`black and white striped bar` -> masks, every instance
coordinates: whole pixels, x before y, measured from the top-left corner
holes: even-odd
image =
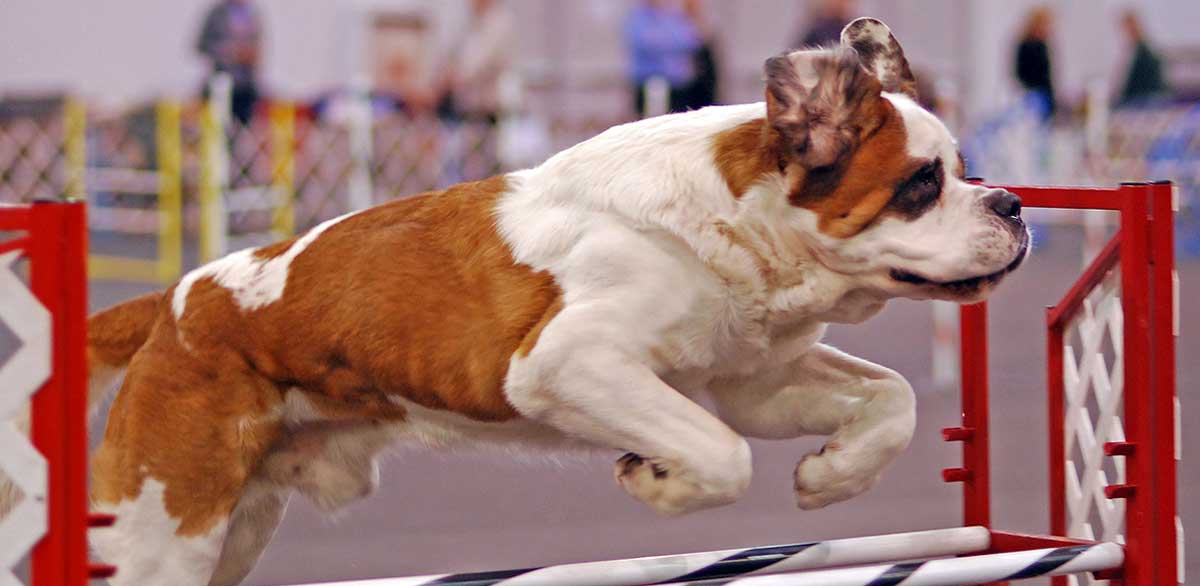
[[[1113,543],[1044,549],[905,563],[812,571],[795,573],[682,583],[670,586],[789,586],[964,586],[1025,579],[1042,576],[1053,576],[1114,569],[1123,565],[1124,551],[1121,545]]]
[[[968,554],[986,550],[990,544],[990,532],[982,526],[956,528],[762,547],[549,566],[545,567],[470,573],[435,575],[330,583],[321,586],[624,586],[720,580],[728,581],[742,576],[811,570],[815,569]]]

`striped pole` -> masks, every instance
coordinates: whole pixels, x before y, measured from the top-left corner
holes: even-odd
[[[1119,544],[1108,542],[1098,544],[1034,550],[915,562],[742,578],[691,582],[689,586],[960,586],[1012,581],[1042,576],[1054,576],[1108,570],[1120,567],[1124,561],[1124,549]]]
[[[990,532],[984,527],[956,528],[825,541],[706,552],[495,571],[396,578],[336,583],[327,586],[494,586],[628,586],[713,580],[729,580],[746,575],[796,571],[889,561],[967,554],[986,550],[990,545]]]

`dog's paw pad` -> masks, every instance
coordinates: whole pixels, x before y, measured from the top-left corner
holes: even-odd
[[[668,475],[668,471],[666,467],[659,463],[645,458],[635,453],[627,453],[618,459],[615,465],[615,475],[618,481],[632,476],[640,470],[648,469],[653,478],[658,479],[665,479]]]
[[[794,477],[794,484],[797,506],[805,510],[819,509],[834,503],[846,500],[864,492],[876,483],[879,477],[876,473],[863,476],[852,474],[838,468],[829,454],[830,448],[803,457],[797,465]]]

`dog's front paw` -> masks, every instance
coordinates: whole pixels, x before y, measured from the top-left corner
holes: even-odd
[[[831,504],[849,499],[864,492],[876,484],[880,476],[877,472],[864,473],[854,469],[844,461],[844,456],[838,452],[834,446],[827,446],[818,453],[810,453],[803,457],[797,465],[794,476],[794,482],[797,506],[805,511],[822,508]]]
[[[697,482],[667,463],[628,452],[616,461],[614,468],[614,476],[617,482],[627,493],[650,506],[658,513],[665,516],[677,516],[698,510],[731,502],[737,497],[723,487]]]

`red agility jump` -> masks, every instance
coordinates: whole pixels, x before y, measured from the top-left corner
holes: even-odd
[[[40,202],[30,206],[0,206],[0,233],[10,237],[0,241],[0,300],[2,319],[21,341],[22,348],[3,365],[4,383],[0,387],[0,415],[17,415],[31,399],[31,442],[37,453],[32,452],[23,438],[0,442],[8,473],[25,497],[0,524],[0,549],[4,559],[15,564],[32,543],[31,570],[34,585],[82,586],[90,577],[106,577],[112,568],[88,565],[86,529],[112,521],[88,515],[87,467],[86,276],[86,225],[84,204]],[[28,289],[13,270],[20,258],[28,259]],[[10,572],[7,564],[0,566],[0,573]]]
[[[1029,207],[1112,210],[1120,213],[1119,231],[1047,316],[1051,535],[1024,535],[991,530],[986,305],[962,307],[962,425],[944,430],[944,439],[963,443],[963,466],[943,471],[944,480],[964,484],[964,528],[908,534],[639,559],[470,574],[448,574],[374,581],[370,584],[416,586],[427,583],[487,586],[513,581],[528,586],[623,586],[670,582],[788,586],[815,584],[969,584],[1075,572],[1074,584],[1106,579],[1128,586],[1173,586],[1181,580],[1182,536],[1176,513],[1177,404],[1175,394],[1176,281],[1174,271],[1171,184],[1126,184],[1114,189],[1008,187]],[[0,462],[29,497],[0,524],[0,536],[25,536],[26,541],[0,541],[0,559],[18,561],[22,553],[7,551],[14,542],[19,551],[45,533],[33,552],[33,586],[83,586],[89,578],[109,575],[115,569],[88,565],[86,529],[112,521],[87,515],[85,219],[83,204],[41,204],[0,209],[0,233],[24,232],[0,243],[0,263],[5,264],[1,315],[27,347],[1,368],[0,418],[14,415],[27,395],[33,398],[32,442],[45,460],[12,458],[20,442],[0,442]],[[9,268],[19,255],[29,258],[31,296]],[[18,358],[33,365],[22,372],[29,388],[14,388],[9,374]],[[885,563],[947,554],[961,557],[933,562]],[[38,376],[36,352],[41,352],[46,378]],[[1112,343],[1109,357],[1100,349],[1105,335]],[[849,564],[857,568],[831,571],[822,568]],[[774,573],[769,579],[743,575]]]

